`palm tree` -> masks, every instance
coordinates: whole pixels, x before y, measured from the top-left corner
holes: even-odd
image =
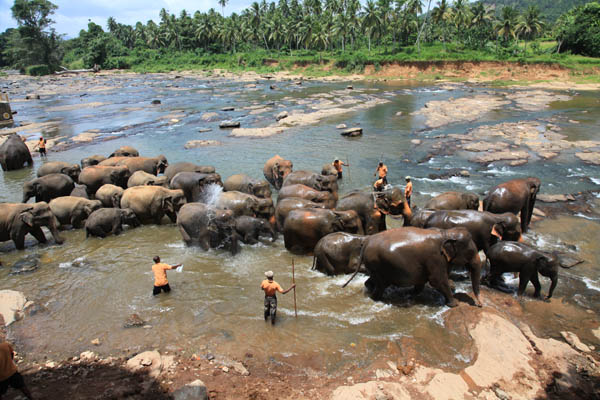
[[[451,13],[446,0],[440,0],[437,5],[432,11],[432,20],[435,25],[440,27],[442,34],[442,43],[445,50],[446,48],[446,37],[447,23],[451,17]]]
[[[470,8],[466,2],[466,0],[456,0],[452,9],[453,21],[457,31],[458,36],[461,37],[465,31],[465,27],[470,24],[472,14],[471,13]]]
[[[515,28],[517,34],[525,39],[524,53],[526,56],[527,49],[527,45],[528,39],[535,39],[542,31],[544,27],[544,23],[541,18],[539,9],[536,5],[531,5],[520,18]]]
[[[417,44],[418,53],[420,54],[420,39],[422,35],[422,33],[427,23],[429,17],[430,11],[431,0],[428,1],[427,13],[419,31],[417,36],[417,40],[416,44]]]
[[[362,18],[362,25],[363,29],[367,34],[368,40],[368,44],[369,54],[371,51],[371,40],[375,32],[379,30],[381,25],[381,21],[380,16],[375,4],[372,0],[368,0],[364,8]]]
[[[496,23],[495,28],[497,35],[501,37],[506,41],[510,40],[510,38],[516,39],[517,11],[509,6],[505,6],[502,10],[502,15],[500,20]]]
[[[224,18],[224,7],[227,5],[228,1],[229,0],[218,0],[218,4],[221,5],[222,9],[222,15]]]

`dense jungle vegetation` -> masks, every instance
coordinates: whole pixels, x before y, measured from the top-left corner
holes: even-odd
[[[64,66],[71,68],[90,68],[96,65],[102,69],[131,68],[137,71],[158,71],[213,68],[269,70],[289,68],[293,66],[332,63],[335,67],[348,71],[361,71],[367,63],[377,67],[390,62],[439,60],[554,62],[576,69],[600,66],[600,39],[600,3],[596,2],[575,6],[551,23],[535,4],[543,2],[512,1],[527,6],[522,12],[510,5],[498,9],[484,2],[469,3],[465,0],[393,0],[366,0],[363,5],[357,0],[286,0],[254,2],[240,14],[224,15],[228,0],[219,0],[222,9],[191,14],[184,10],[177,16],[162,8],[158,21],[137,22],[134,26],[119,23],[114,17],[108,18],[105,28],[92,22],[76,38],[65,40],[53,27],[52,15],[58,7],[47,0],[15,0],[11,12],[19,27],[0,34],[0,67],[15,67],[34,75],[50,73]]]

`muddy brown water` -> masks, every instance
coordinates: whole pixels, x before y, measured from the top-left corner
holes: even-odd
[[[282,240],[244,247],[236,257],[219,250],[204,251],[184,246],[176,226],[169,224],[127,230],[118,237],[86,239],[82,230],[64,232],[65,245],[39,246],[29,237],[26,250],[16,251],[10,242],[0,243],[0,289],[17,289],[45,309],[13,325],[11,333],[31,359],[60,358],[75,355],[90,348],[103,354],[127,354],[152,348],[202,354],[210,352],[241,358],[248,353],[336,374],[349,365],[365,366],[392,347],[401,355],[403,339],[410,339],[428,363],[455,369],[471,361],[472,354],[463,352],[468,338],[445,326],[443,296],[430,288],[413,300],[404,290],[388,291],[387,302],[373,302],[363,292],[364,276],[360,276],[344,289],[340,288],[347,276],[331,278],[311,270],[312,256],[293,256],[285,250]],[[414,203],[423,204],[432,195],[449,190],[472,190],[479,193],[504,180],[532,174],[543,178],[542,192],[553,194],[600,189],[598,167],[587,165],[571,157],[554,162],[536,161],[517,168],[498,163],[483,167],[453,155],[434,157],[423,163],[416,162],[429,152],[427,145],[415,147],[409,141],[415,138],[430,142],[435,135],[462,132],[476,125],[558,117],[569,140],[595,139],[600,115],[597,92],[570,93],[574,98],[535,113],[521,111],[511,106],[484,116],[481,121],[424,131],[423,121],[410,115],[428,101],[462,97],[496,89],[458,85],[452,90],[418,84],[354,82],[355,92],[346,95],[390,100],[375,107],[325,119],[318,124],[290,129],[283,134],[264,139],[232,138],[217,127],[220,120],[237,119],[246,127],[270,125],[274,115],[283,110],[311,110],[321,96],[334,96],[347,85],[340,83],[305,82],[302,88],[283,81],[274,94],[266,80],[258,82],[257,88],[244,89],[244,83],[186,77],[177,81],[162,75],[98,77],[94,83],[75,77],[79,88],[43,97],[40,101],[14,103],[20,120],[40,122],[55,118],[62,120],[55,131],[46,132],[45,137],[74,136],[88,129],[100,129],[100,138],[97,142],[50,153],[48,159],[76,162],[90,154],[109,154],[124,143],[138,148],[142,155],[165,154],[170,162],[187,161],[214,165],[224,178],[240,171],[261,179],[263,163],[275,153],[294,161],[295,169],[320,170],[321,165],[337,157],[350,162],[340,192],[369,188],[377,161],[382,157],[390,169],[390,182],[402,186],[404,175],[412,175],[415,186]],[[589,329],[598,326],[600,283],[598,239],[600,232],[597,202],[591,205],[594,212],[539,221],[525,238],[542,249],[563,251],[587,262],[563,271],[551,304],[525,297],[520,303],[519,318],[529,321],[536,332],[557,338],[564,329],[575,331],[586,342],[600,345]],[[296,270],[298,319],[294,317],[293,294],[279,295],[278,321],[275,328],[263,321],[261,283],[264,271],[273,270],[277,281],[286,289],[292,282],[292,260]],[[169,271],[171,294],[152,297],[151,258],[158,253],[166,263],[184,263],[183,272]],[[20,201],[22,183],[32,178],[42,161],[35,157],[35,168],[1,174],[1,201]],[[32,272],[12,275],[10,266],[31,254],[40,257],[39,268]],[[452,168],[469,169],[471,177],[431,180],[426,176]],[[362,125],[365,135],[354,140],[340,137],[336,124]],[[194,139],[221,140],[222,146],[189,150],[182,149],[186,141]],[[102,102],[104,106],[46,113],[46,108],[77,104],[83,102]],[[134,312],[147,322],[147,328],[123,328],[126,318]],[[31,85],[10,86],[13,99],[32,90]],[[268,113],[252,114],[246,107],[273,103]],[[203,112],[216,112],[219,117],[207,122],[200,119]],[[458,291],[471,292],[467,281],[458,283]],[[220,112],[226,104],[237,107],[234,112]],[[97,85],[115,88],[97,92],[91,90]],[[153,98],[161,98],[162,106],[149,106]],[[166,123],[173,113],[179,113],[178,122]],[[389,226],[399,226],[401,221],[389,219]],[[89,344],[95,338],[100,339],[100,347]],[[199,133],[198,128],[211,128],[210,132]],[[544,293],[550,284],[542,278]],[[40,133],[31,132],[32,141]]]

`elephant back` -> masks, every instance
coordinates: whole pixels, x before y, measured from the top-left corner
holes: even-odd
[[[215,173],[216,169],[212,166],[203,166],[199,165],[189,162],[177,162],[179,163],[170,164],[165,168],[164,174],[167,178],[167,182],[170,183],[173,178],[177,173],[182,172],[194,172],[208,174]]]
[[[103,184],[96,192],[95,197],[102,202],[103,206],[108,208],[113,207],[119,208],[124,189],[118,186],[111,184]]]

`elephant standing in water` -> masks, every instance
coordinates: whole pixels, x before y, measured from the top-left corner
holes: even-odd
[[[274,228],[275,224],[275,220],[274,217],[275,209],[271,198],[259,198],[255,196],[240,192],[234,191],[221,193],[214,205],[218,208],[232,211],[236,217],[243,215],[266,219]]]
[[[282,232],[285,220],[290,212],[295,209],[312,208],[326,208],[324,203],[317,203],[312,201],[294,197],[288,197],[290,198],[279,199],[276,206],[275,211],[276,226],[278,231]]]
[[[78,182],[79,175],[81,172],[81,167],[77,164],[72,164],[64,162],[58,161],[53,162],[47,162],[42,165],[37,171],[37,176],[40,177],[54,173],[59,173],[67,175],[75,182]]]
[[[140,225],[139,221],[133,210],[129,209],[111,208],[103,208],[93,212],[88,218],[85,223],[86,237],[92,236],[101,237],[103,238],[111,234],[118,235],[123,229],[124,224],[132,227],[136,227]]]
[[[36,202],[50,202],[52,199],[63,196],[69,196],[75,186],[73,181],[68,175],[54,173],[37,178],[27,182],[23,186],[23,203],[27,203],[30,198],[35,197]]]
[[[285,186],[281,188],[278,194],[278,202],[283,199],[290,198],[299,198],[318,203],[322,203],[324,207],[332,209],[335,208],[337,201],[333,193],[326,191],[319,191],[302,184],[295,184],[293,185]]]
[[[263,172],[265,179],[277,189],[281,189],[284,180],[288,174],[292,172],[293,168],[293,164],[290,160],[286,160],[279,156],[280,155],[276,155],[269,160],[268,159],[263,168]]]
[[[262,218],[257,218],[249,216],[238,216],[235,221],[235,228],[243,243],[248,244],[254,244],[258,243],[260,236],[270,236],[273,242],[277,240],[277,233],[273,226],[266,220]]]
[[[33,235],[40,243],[47,243],[46,238],[41,228],[44,226],[48,228],[57,244],[62,244],[63,240],[60,236],[56,224],[56,219],[50,208],[46,202],[38,202],[33,204],[11,203],[0,203],[0,241],[12,240],[18,250],[24,249],[24,238],[29,233]]]
[[[143,171],[150,174],[155,175],[159,173],[163,173],[168,166],[168,161],[164,155],[160,155],[156,157],[117,157],[109,158],[99,163],[102,166],[117,166],[122,165],[127,166],[130,172],[133,173],[137,171]]]
[[[388,230],[372,235],[365,240],[358,265],[364,262],[365,267],[370,277],[364,284],[371,293],[371,297],[375,300],[381,299],[384,291],[387,287],[393,285],[402,287],[413,286],[416,294],[420,293],[427,282],[445,296],[447,306],[454,307],[459,304],[452,293],[449,281],[449,273],[452,268],[466,266],[471,275],[472,286],[477,305],[482,306],[479,298],[480,280],[482,264],[476,247],[469,232],[463,228],[454,228],[446,230],[434,230],[409,227]],[[346,282],[345,286],[358,274],[358,267],[353,276]]]
[[[539,297],[541,292],[541,286],[538,277],[538,273],[551,279],[551,285],[546,299],[550,299],[557,284],[558,276],[559,258],[554,255],[549,255],[522,243],[506,242],[500,242],[490,247],[488,257],[490,264],[490,275],[489,279],[490,285],[504,291],[500,286],[503,283],[502,274],[508,272],[519,272],[519,278],[518,295],[522,296],[529,281],[531,281],[535,288],[534,297]]]
[[[185,202],[185,197],[183,191],[179,190],[171,190],[158,186],[136,186],[125,190],[121,199],[121,208],[130,208],[134,211],[140,222],[144,224],[151,223],[160,224],[163,217],[167,215],[174,224],[177,218],[177,213]]]
[[[193,163],[187,162],[180,162],[168,165],[163,174],[167,177],[168,184],[178,172],[194,172],[206,174],[211,174],[215,173],[215,168],[212,166],[203,166],[197,165]]]
[[[81,162],[81,169],[91,166],[97,165],[101,162],[107,159],[106,157],[99,155],[94,155],[81,159],[80,164]]]
[[[526,233],[531,220],[535,203],[536,197],[541,185],[541,180],[532,176],[527,178],[510,180],[495,187],[488,194],[483,201],[483,210],[495,213],[499,213],[510,212],[516,215],[520,213],[521,225],[521,232]]]
[[[111,184],[104,184],[97,190],[94,197],[102,202],[103,207],[112,208],[110,207],[119,208],[120,206],[121,200],[124,190],[122,187]]]
[[[222,187],[223,185],[220,174],[214,173],[208,174],[184,171],[178,173],[170,180],[169,187],[172,189],[179,189],[184,192],[187,202],[203,202],[202,199],[206,186],[214,184]]]
[[[106,184],[112,184],[120,187],[124,189],[127,188],[127,182],[131,175],[131,173],[126,166],[105,166],[95,165],[93,166],[85,167],[82,171],[79,177],[80,184],[86,184],[89,196],[94,195],[100,187]]]
[[[183,239],[186,245],[199,245],[203,250],[207,251],[211,248],[217,248],[224,247],[234,254],[239,253],[239,246],[238,235],[235,228],[235,219],[232,210],[223,210],[201,203],[189,203],[181,207],[177,219],[177,224]]]
[[[479,210],[479,198],[477,194],[473,193],[467,193],[451,191],[450,192],[446,192],[433,198],[426,204],[425,209],[444,210],[461,210],[465,209],[472,210]]]
[[[359,266],[361,249],[367,236],[361,235],[357,235],[341,232],[337,232],[326,235],[318,241],[314,249],[313,265],[312,268],[328,275],[333,275],[353,273]]]
[[[6,171],[22,169],[26,163],[29,167],[33,165],[32,157],[28,147],[22,140],[20,136],[16,134],[10,134],[7,138],[0,146],[0,164],[3,170]]]
[[[135,172],[134,172],[128,180],[127,187],[142,186],[148,185],[161,186],[167,186],[167,178],[164,176],[157,177],[156,175],[150,174],[146,172],[140,170]]]
[[[79,197],[69,196],[64,196],[53,199],[49,204],[51,211],[56,217],[59,223],[59,227],[63,227],[70,224],[73,228],[77,229],[82,227],[84,222],[92,212],[102,207],[102,204],[100,200],[90,200]]]
[[[319,191],[326,191],[330,192],[334,195],[336,202],[338,199],[338,191],[337,176],[328,176],[322,175],[309,171],[293,171],[285,177],[282,187],[298,184],[305,185]]]
[[[244,174],[238,174],[230,176],[226,179],[223,185],[225,191],[237,191],[249,194],[262,198],[271,198],[272,195],[269,183],[267,181],[263,180],[254,179]]]
[[[138,150],[130,146],[121,146],[121,147],[113,152],[109,157],[109,158],[116,157],[136,157],[140,156]]]

